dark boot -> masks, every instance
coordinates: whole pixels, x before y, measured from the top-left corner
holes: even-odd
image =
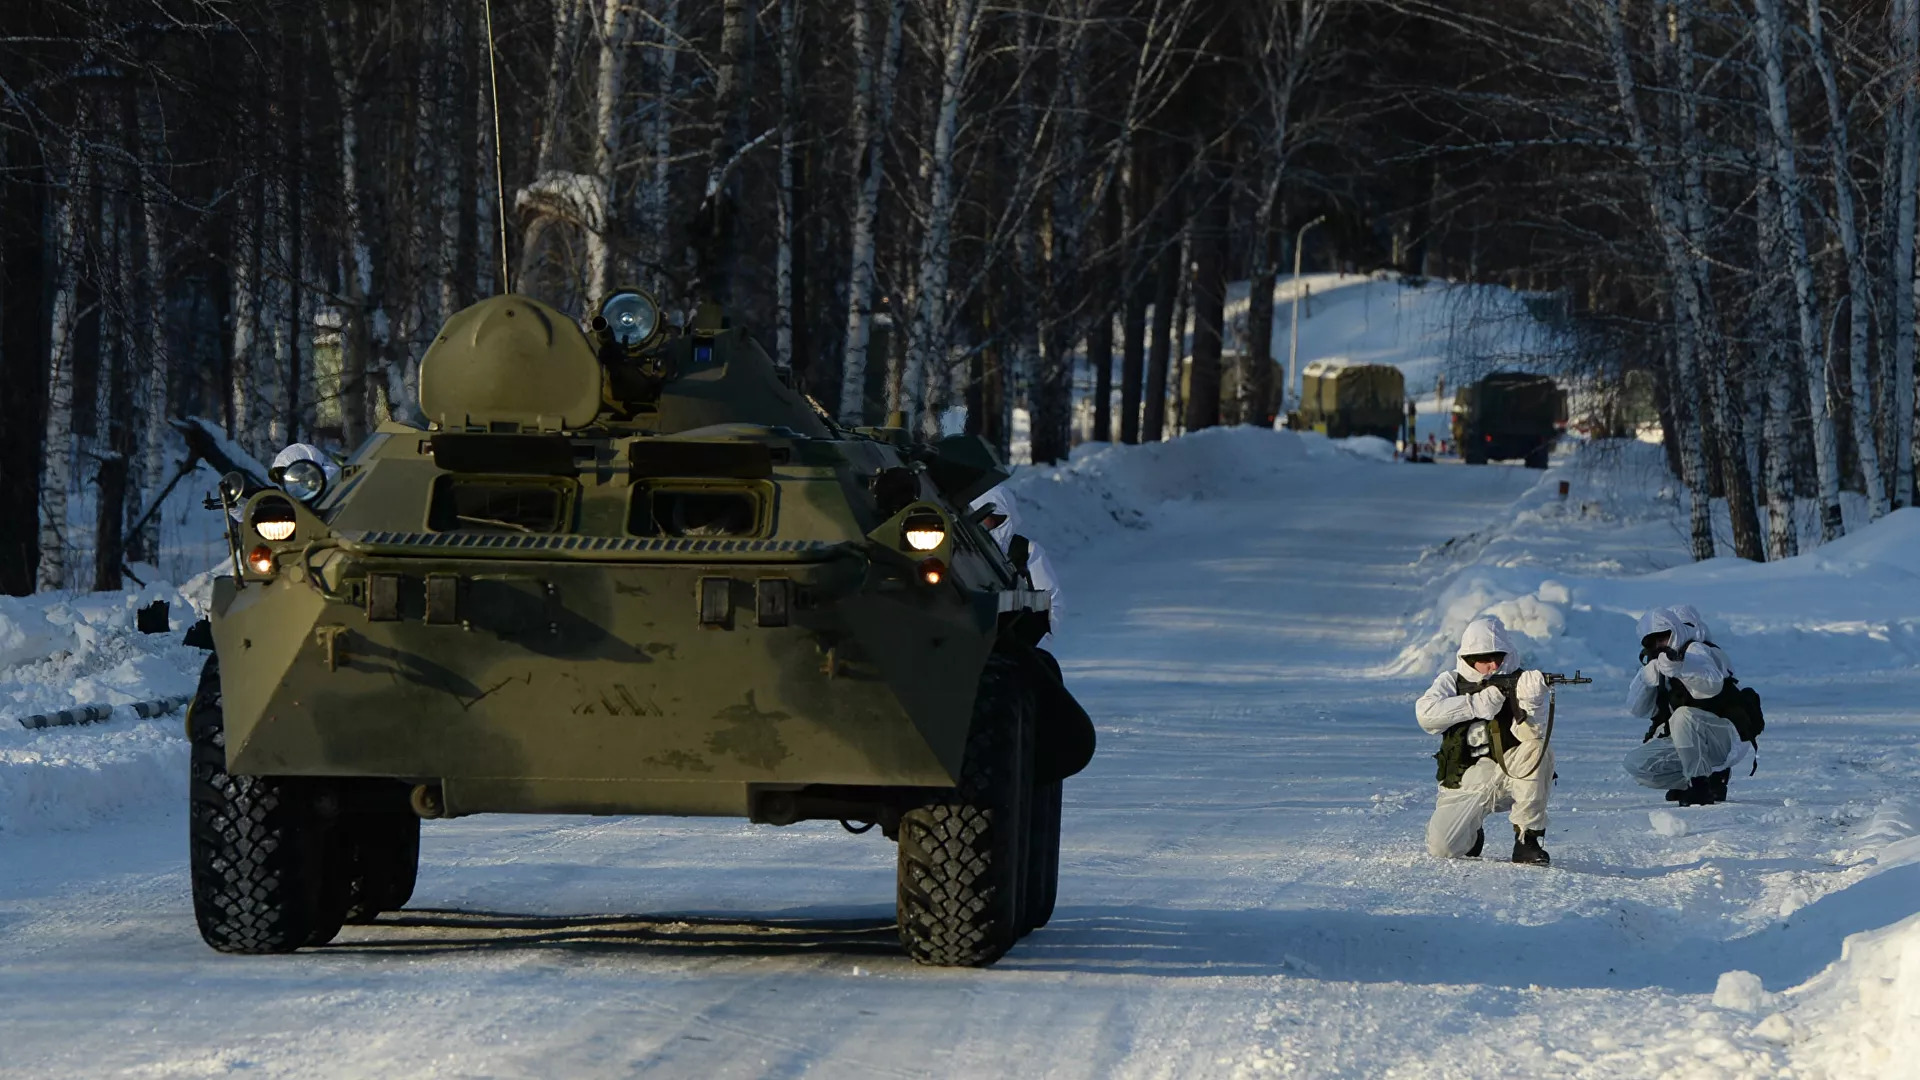
[[[1714,773],[1709,777],[1716,802],[1723,802],[1727,800],[1731,773],[1731,769],[1724,769]]]
[[[1513,863],[1545,866],[1550,864],[1549,854],[1539,843],[1544,834],[1543,830],[1522,830],[1516,826],[1515,831],[1516,838],[1512,856]]]
[[[1679,802],[1687,795],[1687,788],[1668,789],[1665,793],[1665,800],[1671,802]]]
[[[1690,778],[1688,788],[1680,792],[1677,802],[1681,807],[1711,805],[1723,800],[1716,794],[1714,781],[1708,776]]]
[[[1476,831],[1476,838],[1471,848],[1465,853],[1464,857],[1480,857],[1482,853],[1485,839],[1484,829]]]

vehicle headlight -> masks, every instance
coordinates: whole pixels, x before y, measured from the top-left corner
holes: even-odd
[[[622,291],[614,294],[603,303],[599,314],[607,330],[618,344],[630,348],[641,345],[652,338],[658,328],[660,319],[657,303],[647,294],[635,291]]]
[[[328,483],[324,468],[318,463],[311,460],[298,460],[287,465],[281,474],[281,486],[286,492],[302,502],[311,504],[323,494]]]
[[[249,517],[249,523],[253,530],[265,540],[276,542],[284,541],[292,538],[296,530],[296,516],[293,504],[281,497],[268,496],[257,499]]]
[[[937,549],[946,539],[947,534],[945,522],[935,513],[919,513],[911,516],[903,523],[904,540],[909,548],[916,551],[931,551]]]

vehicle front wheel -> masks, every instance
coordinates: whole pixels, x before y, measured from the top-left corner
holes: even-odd
[[[327,870],[330,831],[316,804],[324,793],[316,783],[302,779],[245,776],[228,773],[217,657],[209,657],[190,712],[189,864],[196,921],[205,943],[222,952],[252,954],[291,952],[305,945],[323,944],[337,934],[345,913],[344,889],[330,886]]]
[[[1032,787],[1034,697],[1015,660],[996,653],[989,657],[978,687],[959,781],[951,794],[903,814],[898,832],[897,917],[899,934],[906,952],[918,963],[943,966],[987,966],[1001,957],[1020,936],[1026,914],[1020,888],[1026,869],[1027,805]]]

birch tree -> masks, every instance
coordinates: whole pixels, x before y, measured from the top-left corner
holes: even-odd
[[[1869,383],[1872,288],[1856,212],[1848,133],[1849,113],[1841,95],[1825,36],[1820,0],[1805,0],[1810,55],[1821,83],[1828,110],[1828,163],[1834,188],[1834,224],[1845,260],[1848,286],[1850,387],[1852,396],[1852,428],[1871,518],[1878,518],[1888,511],[1887,489],[1882,478],[1873,428],[1874,407]]]
[[[940,416],[949,396],[950,333],[948,307],[949,276],[955,208],[954,170],[961,109],[970,70],[969,55],[978,26],[982,0],[934,0],[928,6],[929,22],[937,28],[942,43],[939,94],[926,166],[926,212],[916,272],[915,305],[908,340],[907,371],[910,389],[907,399],[920,409],[920,434],[931,440],[941,436]]]
[[[1838,539],[1845,531],[1840,507],[1838,447],[1828,395],[1827,367],[1820,337],[1820,319],[1802,207],[1804,195],[1799,178],[1793,128],[1789,114],[1783,46],[1784,20],[1779,0],[1753,0],[1755,35],[1762,63],[1761,78],[1766,111],[1774,142],[1771,166],[1778,189],[1786,252],[1792,272],[1795,304],[1813,434],[1819,516],[1823,541]]]
[[[886,0],[887,19],[876,51],[870,5],[881,0],[851,0],[852,48],[856,65],[851,142],[855,152],[855,185],[852,202],[846,340],[838,414],[843,424],[864,425],[866,373],[873,315],[875,283],[876,226],[884,167],[884,137],[891,120],[894,82],[898,70],[906,0]]]
[[[55,270],[47,367],[46,417],[40,478],[39,543],[36,589],[59,589],[68,586],[68,495],[73,485],[74,449],[73,444],[74,366],[83,240],[91,197],[91,161],[84,140],[90,132],[91,103],[83,92],[76,101],[71,140],[56,179],[54,218],[50,237]]]

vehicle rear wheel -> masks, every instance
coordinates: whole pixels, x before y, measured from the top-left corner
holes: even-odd
[[[254,954],[291,952],[305,945],[326,943],[337,933],[345,913],[344,889],[329,886],[326,865],[331,832],[315,805],[324,791],[304,779],[243,776],[228,773],[217,658],[209,657],[190,712],[189,864],[196,921],[205,943],[222,952]]]
[[[1549,462],[1550,451],[1544,448],[1529,453],[1525,459],[1525,467],[1533,469],[1547,469]]]
[[[1032,795],[1024,896],[1023,934],[1047,925],[1054,910],[1057,895],[1062,815],[1062,781],[1035,785]]]
[[[1027,806],[1032,788],[1033,694],[1014,659],[998,654],[990,655],[978,687],[959,781],[951,794],[901,815],[897,869],[897,922],[903,947],[916,962],[941,966],[987,966],[1001,957],[1019,936],[1025,914],[1020,887],[1026,866]]]
[[[345,852],[347,860],[347,904],[345,922],[355,924],[372,922],[380,913],[401,909],[411,897],[416,883],[420,840],[420,818],[409,812],[397,811],[359,815],[345,823]]]
[[[1488,458],[1484,453],[1480,453],[1468,451],[1463,451],[1462,456],[1463,462],[1468,465],[1484,465],[1488,463]]]

